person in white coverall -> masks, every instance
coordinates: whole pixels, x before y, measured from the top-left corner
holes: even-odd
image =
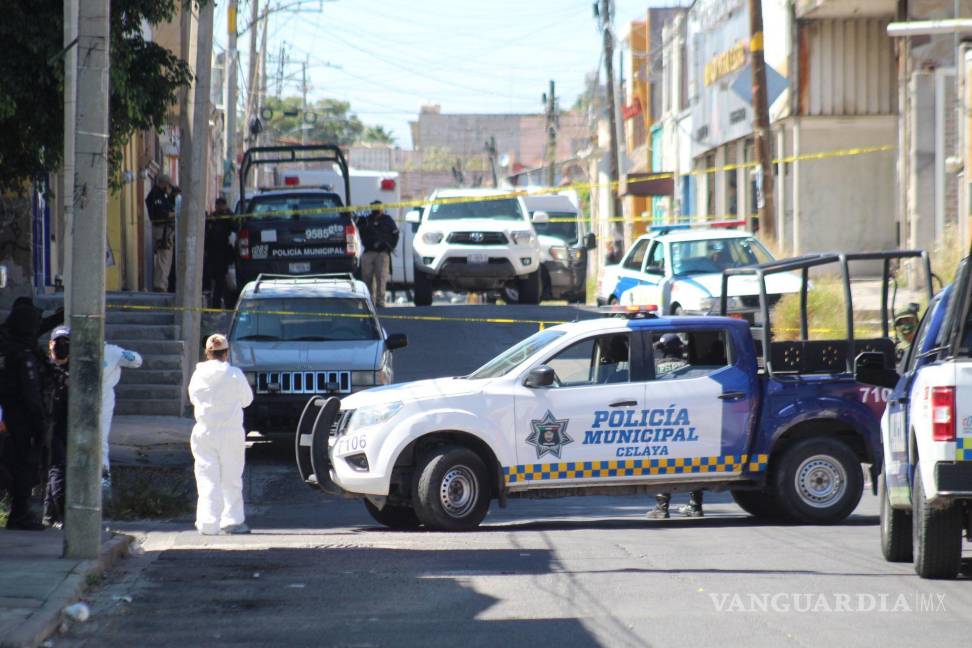
[[[115,405],[115,387],[120,382],[122,368],[138,368],[142,366],[142,357],[136,352],[124,349],[118,346],[106,343],[104,350],[104,362],[102,386],[102,452],[103,484],[110,485],[109,436]]]
[[[198,364],[190,380],[188,389],[196,420],[191,436],[191,449],[195,460],[194,469],[198,494],[196,527],[203,535],[250,533],[245,523],[242,487],[245,451],[245,433],[243,425],[243,409],[252,403],[253,393],[243,373],[228,363],[229,344],[225,336],[216,333],[207,339],[205,348],[207,360]]]

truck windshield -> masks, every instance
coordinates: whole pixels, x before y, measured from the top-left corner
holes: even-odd
[[[341,206],[341,200],[335,195],[290,195],[274,196],[260,196],[251,200],[248,205],[248,212],[254,214],[264,214],[285,217],[296,211],[302,216],[313,218],[337,218],[342,215],[335,211],[314,214],[313,210],[337,207]]]
[[[563,331],[548,329],[539,332],[523,340],[494,358],[483,366],[467,376],[468,379],[485,379],[503,376],[527,359],[565,334]]]
[[[461,202],[438,204],[432,205],[427,220],[454,220],[475,219],[508,220],[524,220],[518,199],[492,199],[473,202]]]
[[[232,330],[231,341],[347,341],[380,339],[377,324],[366,300],[354,298],[300,298],[245,299],[240,303]]]
[[[578,240],[577,213],[569,212],[547,211],[551,221],[544,223],[533,223],[536,234],[549,236],[557,238],[568,244],[575,244]]]
[[[727,268],[734,268],[754,265],[773,261],[774,257],[754,238],[721,238],[716,239],[675,242],[670,244],[672,269],[673,275],[720,273]]]

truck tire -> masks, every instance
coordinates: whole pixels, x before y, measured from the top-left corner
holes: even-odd
[[[427,274],[421,271],[416,268],[414,274],[414,279],[413,302],[415,306],[431,306],[433,297],[433,286]]]
[[[490,502],[490,485],[487,468],[479,456],[467,448],[456,446],[443,446],[434,449],[419,460],[415,474],[412,500],[418,518],[428,530],[461,531],[476,529],[488,511]]]
[[[732,490],[730,492],[735,503],[747,513],[758,519],[776,519],[784,517],[779,505],[773,493],[765,490]]]
[[[818,437],[796,442],[785,451],[778,466],[775,481],[777,500],[786,516],[796,521],[814,524],[830,524],[839,522],[847,518],[857,506],[863,493],[863,473],[855,453],[843,442],[834,438]]]
[[[518,303],[528,305],[535,305],[540,303],[542,290],[542,281],[539,270],[517,279]]]
[[[420,526],[420,522],[413,508],[405,506],[398,506],[386,505],[384,508],[380,509],[369,500],[365,498],[364,502],[366,509],[373,519],[382,525],[392,529],[415,529]]]
[[[952,579],[957,576],[961,568],[963,529],[962,509],[954,503],[949,504],[944,508],[938,509],[930,507],[925,497],[921,477],[921,466],[916,469],[912,491],[913,545],[915,571],[921,578],[938,579]]]
[[[897,510],[891,507],[884,472],[878,476],[878,494],[880,510],[880,523],[881,551],[886,560],[890,562],[911,562],[913,554],[912,529],[912,522],[910,512],[903,510]]]

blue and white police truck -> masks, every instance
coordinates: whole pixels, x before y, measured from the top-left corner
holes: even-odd
[[[972,318],[972,262],[967,258],[960,263],[955,281],[940,292],[930,303],[911,344],[897,371],[863,367],[858,378],[879,388],[893,388],[887,410],[882,420],[883,468],[879,484],[882,553],[887,560],[894,562],[913,562],[917,574],[925,578],[955,578],[961,570],[963,538],[972,539]]]
[[[295,435],[298,468],[305,481],[328,492],[362,498],[370,514],[383,525],[448,530],[473,529],[485,518],[492,500],[575,495],[644,494],[701,489],[728,490],[743,509],[755,516],[782,516],[808,523],[833,523],[845,519],[857,506],[865,483],[861,464],[880,465],[881,449],[879,421],[886,401],[855,380],[855,360],[863,352],[882,367],[894,366],[894,345],[889,336],[855,341],[847,255],[818,255],[731,271],[755,277],[761,289],[764,327],[755,330],[743,319],[721,316],[605,318],[563,324],[542,330],[515,345],[469,375],[386,386],[338,399],[312,398]],[[766,276],[840,263],[845,280],[849,334],[843,339],[809,340],[805,315],[802,340],[777,341],[772,338],[766,294]],[[676,336],[680,344],[658,344],[664,336]]]

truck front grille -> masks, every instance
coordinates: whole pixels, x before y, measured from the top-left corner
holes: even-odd
[[[294,372],[262,372],[257,375],[257,394],[318,394],[337,393],[346,394],[351,393],[351,371],[298,371]]]
[[[508,240],[505,234],[501,232],[452,232],[448,238],[448,242],[457,244],[478,245],[508,245]]]

